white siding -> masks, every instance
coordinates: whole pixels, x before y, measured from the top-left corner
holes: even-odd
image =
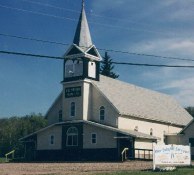
[[[116,110],[108,100],[94,85],[92,88],[92,105],[90,106],[92,109],[91,117],[90,120],[107,125],[114,126],[112,127],[117,127],[118,119],[119,114],[118,113]],[[105,107],[105,119],[102,123],[102,121],[100,121],[99,111],[100,113],[100,107],[103,106]]]
[[[117,141],[114,137],[116,136],[116,133],[112,131],[110,131],[100,128],[91,125],[85,124],[84,123],[83,132],[83,147],[84,149],[101,148],[116,148],[117,146]],[[91,138],[91,134],[94,133],[97,135],[97,142],[96,144],[92,144]]]
[[[177,127],[165,124],[153,122],[151,121],[147,121],[139,119],[140,120],[129,118],[123,117],[119,117],[118,128],[121,129],[125,129],[134,130],[137,125],[138,127],[138,131],[146,134],[150,134],[150,130],[152,127],[153,131],[153,136],[155,136],[161,138],[161,141],[160,139],[159,143],[163,143],[164,137],[164,132],[165,134],[172,133],[179,133],[182,128]]]
[[[62,127],[60,126],[55,126],[53,127],[48,129],[44,131],[37,134],[37,150],[57,150],[61,149],[62,145],[61,139],[62,137]],[[53,135],[54,137],[54,143],[52,146],[50,143],[50,136]]]

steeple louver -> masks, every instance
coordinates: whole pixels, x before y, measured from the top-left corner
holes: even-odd
[[[79,19],[74,38],[73,43],[80,47],[84,47],[87,48],[91,46],[92,44],[92,42],[89,28],[87,20],[85,11],[84,6],[84,1],[82,1],[82,9]]]

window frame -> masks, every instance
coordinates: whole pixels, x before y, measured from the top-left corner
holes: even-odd
[[[134,131],[138,132],[139,130],[138,126],[135,126]]]
[[[91,133],[91,144],[97,144],[97,133]],[[94,135],[95,137],[96,138],[93,137]],[[94,141],[96,142],[93,142]]]
[[[153,136],[153,128],[150,128],[150,135]]]
[[[66,133],[66,146],[69,147],[74,147],[78,146],[78,137],[79,133],[78,135],[78,129],[75,127],[69,127]],[[75,129],[76,131],[76,133],[67,133],[70,132],[71,129]],[[74,141],[76,141],[76,144],[74,144]],[[71,142],[71,144],[68,143]]]
[[[49,135],[49,145],[53,146],[54,144],[55,146],[55,136],[56,135],[53,134]]]
[[[71,118],[76,117],[76,103],[75,102],[71,102],[70,105],[70,115],[69,115]],[[71,105],[74,104],[74,106]],[[72,108],[73,106],[73,110]],[[75,115],[72,115],[73,114]]]
[[[100,121],[105,121],[105,107],[104,106],[100,106],[99,111],[99,117]],[[103,113],[102,114],[102,112],[103,112]]]
[[[62,110],[59,110],[58,115],[58,121],[61,122],[63,121],[63,115]]]

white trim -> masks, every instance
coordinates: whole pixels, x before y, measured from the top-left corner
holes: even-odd
[[[67,131],[66,132],[66,147],[73,147],[78,146],[78,141],[79,141],[78,136],[79,136],[79,132],[77,128],[77,127],[72,126],[74,127],[69,127]],[[77,134],[67,134],[70,128],[71,129],[72,128],[75,128],[77,130]],[[68,144],[68,140],[69,138],[67,137],[71,136],[72,138],[72,145],[70,145]],[[76,142],[77,144],[75,145],[73,145],[73,136],[77,136],[76,139],[77,139]]]

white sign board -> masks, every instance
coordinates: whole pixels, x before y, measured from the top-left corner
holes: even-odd
[[[191,163],[191,157],[190,146],[176,145],[155,145],[157,144],[153,145],[153,158],[154,168],[155,166],[156,165],[190,165]]]

